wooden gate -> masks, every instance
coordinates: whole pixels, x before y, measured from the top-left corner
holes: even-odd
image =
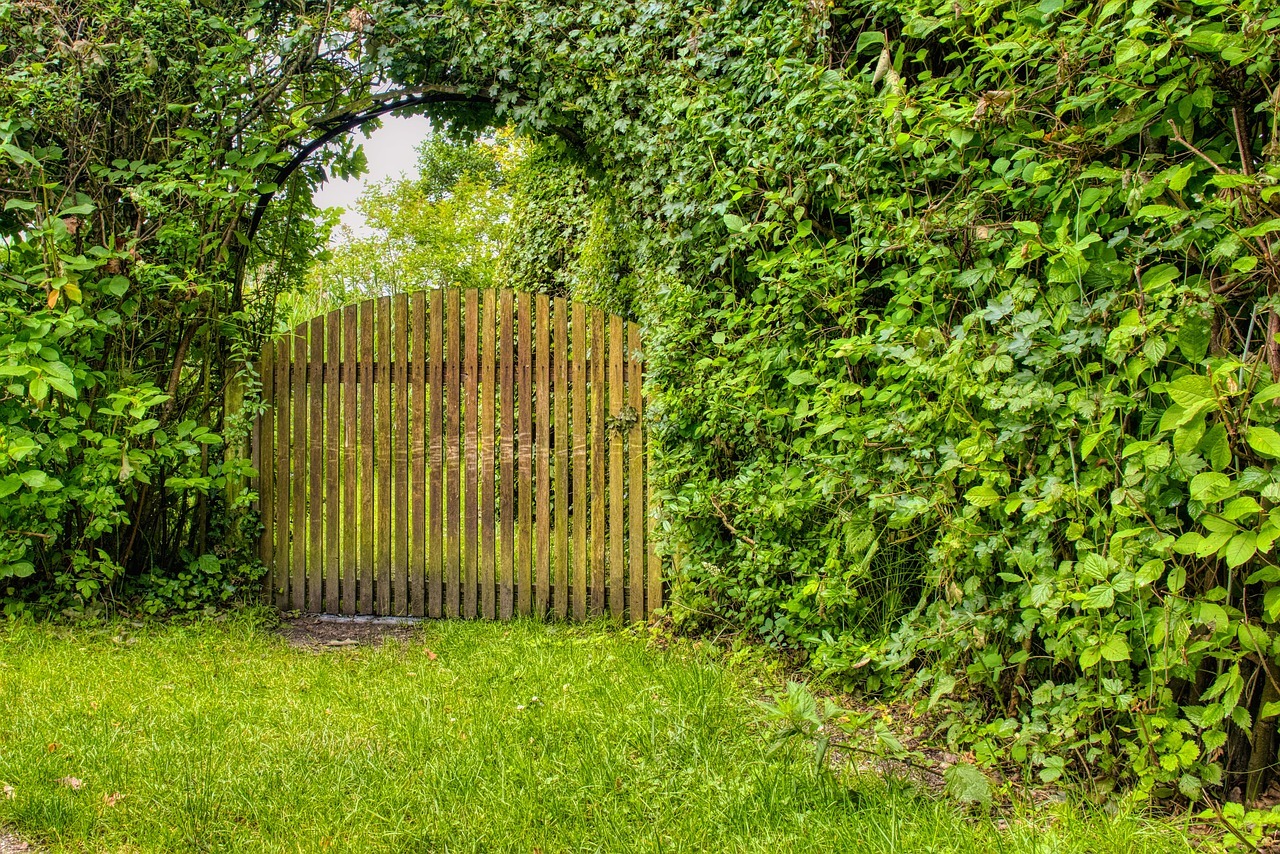
[[[660,564],[654,551],[645,472],[641,349],[637,325],[564,300],[503,290],[447,289],[371,299],[315,318],[265,347],[260,366],[266,410],[254,423],[253,452],[262,520],[261,559],[268,568],[267,595],[278,607],[326,613],[509,618],[517,613],[582,618],[594,613],[641,620],[661,604]]]

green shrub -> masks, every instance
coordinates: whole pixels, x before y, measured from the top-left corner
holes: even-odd
[[[638,278],[659,283],[637,308],[646,321],[658,473],[666,491],[667,544],[684,557],[673,580],[672,613],[689,622],[726,618],[779,646],[803,650],[833,679],[910,691],[947,718],[950,736],[988,759],[1014,758],[1048,781],[1074,767],[1098,778],[1191,797],[1235,774],[1273,762],[1277,664],[1276,482],[1277,271],[1277,7],[1260,2],[766,2],[373,4],[377,47],[399,79],[488,92],[525,128],[567,128],[613,178],[640,235],[627,243]]]

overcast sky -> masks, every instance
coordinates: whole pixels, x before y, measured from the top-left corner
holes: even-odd
[[[351,131],[365,148],[369,171],[358,179],[348,181],[331,180],[322,185],[315,198],[316,203],[320,208],[339,207],[346,209],[341,221],[359,237],[371,234],[355,204],[365,187],[385,180],[415,173],[416,156],[415,147],[431,133],[431,123],[425,116],[387,117],[382,118],[383,126],[365,139],[361,130]]]

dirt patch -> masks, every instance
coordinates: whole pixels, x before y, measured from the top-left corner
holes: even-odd
[[[365,646],[377,646],[389,639],[404,641],[412,639],[420,630],[420,621],[404,618],[306,616],[282,620],[279,632],[291,646],[319,651]],[[9,854],[1,848],[0,854]]]
[[[4,828],[0,827],[0,854],[38,854],[38,849],[8,832]]]

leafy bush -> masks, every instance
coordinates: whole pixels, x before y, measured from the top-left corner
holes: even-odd
[[[0,330],[0,602],[9,613],[29,607],[90,609],[132,598],[155,610],[194,607],[239,596],[258,570],[246,547],[257,536],[244,512],[251,496],[236,487],[251,470],[241,451],[250,413],[224,410],[223,403],[256,382],[243,359],[274,321],[274,294],[325,239],[313,230],[278,227],[279,216],[268,218],[254,256],[239,264],[248,205],[266,186],[284,143],[308,131],[304,113],[361,93],[361,86],[336,88],[320,45],[343,51],[324,20],[278,14],[253,3],[190,3],[172,0],[132,4],[103,0],[51,4],[0,1]],[[296,177],[307,202],[315,170]],[[285,275],[264,277],[263,258],[270,258]],[[236,273],[244,267],[252,274],[246,288]],[[327,159],[343,162],[342,148]]]
[[[779,646],[804,650],[823,673],[873,688],[905,689],[948,716],[951,737],[989,760],[1011,757],[1050,781],[1074,766],[1107,781],[1196,797],[1204,785],[1261,784],[1275,756],[1277,572],[1272,563],[1280,489],[1273,472],[1280,317],[1274,312],[1277,156],[1277,9],[1263,2],[869,2],[767,3],[372,4],[376,47],[399,79],[492,94],[505,118],[579,139],[619,188],[638,233],[625,247],[640,278],[659,285],[633,307],[645,319],[669,545],[683,554],[673,582],[673,613],[688,621],[725,617]]]

